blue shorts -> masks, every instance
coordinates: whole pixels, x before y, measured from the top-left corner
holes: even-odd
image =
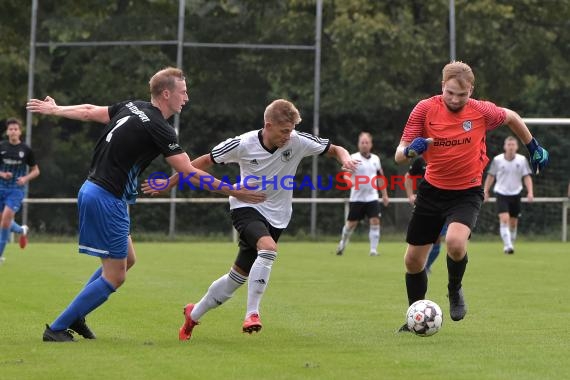
[[[2,209],[7,205],[15,214],[20,210],[22,203],[25,194],[23,188],[0,188],[0,202],[2,205]]]
[[[130,224],[126,202],[118,198],[108,191],[90,181],[86,181],[81,188],[78,195],[79,225],[79,252],[90,255],[105,258],[123,259],[127,257],[128,249],[128,239]]]

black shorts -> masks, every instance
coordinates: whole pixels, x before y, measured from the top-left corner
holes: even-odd
[[[437,240],[444,225],[451,223],[456,222],[466,225],[472,230],[475,226],[479,212],[483,202],[483,190],[481,186],[474,187],[462,190],[445,190],[436,188],[425,180],[419,184],[414,210],[408,227],[406,241],[410,245],[424,245],[433,243]]]
[[[364,202],[350,202],[349,207],[349,211],[347,219],[349,221],[358,221],[362,220],[366,217],[371,218],[375,217],[380,218],[381,216],[381,207],[379,201],[375,200],[376,201]]]
[[[497,213],[499,214],[508,212],[510,217],[518,218],[520,216],[521,206],[521,194],[506,196],[508,195],[503,195],[496,193]]]
[[[233,226],[238,231],[239,237],[239,249],[235,264],[244,271],[248,273],[257,257],[257,243],[259,239],[265,236],[270,236],[276,242],[277,242],[283,230],[272,226],[256,209],[249,207],[241,207],[230,210]]]

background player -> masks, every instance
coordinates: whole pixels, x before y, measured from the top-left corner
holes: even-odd
[[[376,180],[373,184],[371,180],[363,184],[359,184],[357,189],[355,185],[354,176],[363,176],[371,179],[377,176],[384,176],[379,156],[370,152],[373,146],[372,135],[367,132],[361,132],[358,141],[358,146],[359,152],[352,154],[351,157],[360,162],[357,168],[352,175],[352,180],[353,186],[350,192],[350,201],[348,217],[341,233],[341,239],[336,250],[336,255],[342,255],[347,245],[352,234],[360,221],[367,217],[369,224],[369,228],[370,256],[378,256],[377,248],[381,234],[381,207],[378,201],[378,188],[381,189],[383,205],[386,207],[389,203],[389,198],[387,192],[387,185],[380,180]]]
[[[6,122],[6,132],[8,139],[0,142],[0,199],[2,206],[2,214],[0,224],[0,265],[5,259],[3,255],[9,237],[10,231],[16,232],[21,234],[20,245],[23,249],[27,242],[28,226],[20,226],[14,222],[14,216],[19,210],[25,195],[25,185],[30,181],[39,176],[40,171],[35,159],[33,151],[28,145],[21,141],[22,129],[22,124],[17,118],[9,118]]]
[[[531,176],[531,171],[527,159],[523,156],[517,153],[518,149],[518,141],[514,136],[508,136],[504,142],[504,153],[494,157],[489,168],[484,185],[484,199],[486,202],[489,198],[489,191],[494,182],[495,184],[493,190],[496,196],[496,202],[500,226],[500,235],[503,241],[505,254],[514,254],[514,244],[517,234],[518,219],[520,215],[521,205],[521,193],[523,186],[523,180],[527,191],[527,198],[529,202],[533,202],[533,184]]]

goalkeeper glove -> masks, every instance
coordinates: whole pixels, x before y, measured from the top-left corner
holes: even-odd
[[[530,154],[530,160],[531,168],[534,174],[539,174],[540,170],[541,170],[547,166],[549,162],[549,156],[548,151],[539,145],[538,141],[533,137],[532,140],[526,145],[528,150]]]
[[[421,137],[416,137],[409,146],[405,147],[403,152],[406,157],[411,158],[415,157],[424,153],[427,149],[429,144],[433,142],[433,139],[429,138],[428,139]]]

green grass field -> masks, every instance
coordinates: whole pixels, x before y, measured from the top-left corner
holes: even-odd
[[[242,287],[230,301],[204,316],[191,341],[178,342],[177,331],[183,320],[182,308],[185,303],[198,301],[212,281],[227,271],[237,250],[232,243],[136,243],[138,262],[129,273],[127,281],[103,306],[88,316],[89,325],[99,337],[95,341],[81,340],[76,343],[42,343],[41,338],[45,323],[51,322],[70,301],[98,265],[97,259],[77,254],[75,244],[31,243],[25,251],[12,244],[6,250],[7,261],[0,267],[0,379],[375,379],[567,379],[570,372],[570,345],[568,273],[570,266],[570,245],[561,243],[519,242],[515,256],[505,256],[498,238],[494,243],[473,242],[470,247],[470,259],[464,285],[469,311],[465,320],[453,323],[448,317],[445,260],[438,258],[431,276],[428,297],[439,304],[444,312],[444,324],[439,334],[426,338],[394,333],[403,322],[407,306],[403,272],[404,243],[380,243],[381,257],[369,257],[366,243],[351,243],[341,258],[334,255],[335,243],[282,243],[262,306],[263,331],[251,336],[240,332],[245,310],[246,288]]]

